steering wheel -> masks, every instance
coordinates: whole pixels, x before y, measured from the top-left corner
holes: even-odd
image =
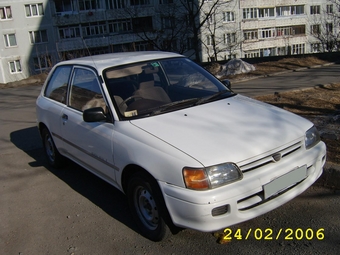
[[[134,96],[131,96],[127,98],[120,103],[118,107],[120,108],[129,101],[133,99],[140,98],[138,99],[143,99],[143,97],[136,95],[132,95]]]

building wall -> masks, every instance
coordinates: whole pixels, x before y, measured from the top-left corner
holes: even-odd
[[[239,35],[234,43],[238,49],[235,48],[234,54],[228,54],[227,50],[219,52],[217,60],[236,57],[241,58],[273,56],[276,55],[288,55],[310,53],[314,53],[329,50],[321,47],[328,41],[325,34],[326,23],[332,23],[333,35],[339,35],[339,9],[333,4],[333,16],[327,14],[327,5],[332,4],[330,1],[324,0],[241,0],[222,1],[220,3],[219,16],[214,19],[217,24],[223,19],[223,12],[234,11],[235,17],[234,28],[231,27],[227,28],[227,23],[216,32],[215,37],[221,38],[226,31],[231,31],[238,27]],[[210,61],[214,46],[204,47],[202,53],[202,61]],[[319,24],[322,31],[319,39],[311,34],[311,25]],[[319,13],[311,13],[311,6],[320,6]],[[206,30],[202,32],[202,41],[209,34]],[[206,12],[209,8],[209,1],[206,4]],[[227,49],[226,43],[221,47]],[[332,50],[340,50],[336,47]],[[304,9],[301,13],[301,7]]]
[[[130,6],[129,1],[113,0],[105,0],[87,1],[92,4],[96,1],[96,6],[81,9],[80,0],[33,0],[0,0],[0,7],[3,12],[9,5],[11,12],[10,17],[1,17],[0,22],[0,31],[3,38],[0,42],[0,84],[22,79],[34,74],[46,71],[57,62],[65,59],[87,55],[128,50],[158,50],[145,41],[146,37],[156,41],[164,40],[168,35],[164,26],[164,16],[168,11],[165,4],[178,5],[178,1],[164,0],[150,0],[148,5]],[[339,20],[335,21],[325,14],[329,0],[219,0],[219,3],[212,16],[201,28],[198,36],[201,41],[201,61],[224,60],[232,58],[245,58],[275,55],[285,55],[317,52],[321,50],[319,40],[310,34],[312,25],[328,22],[334,22],[334,32],[339,34]],[[44,11],[43,15],[34,15],[27,18],[25,6],[29,4],[33,7],[41,4]],[[203,20],[215,1],[197,0],[198,5],[204,2],[199,21]],[[133,21],[133,26],[146,27],[150,25],[152,29],[146,31],[144,40],[130,29]],[[283,13],[286,7],[303,6],[303,12],[277,15],[278,9]],[[46,31],[37,33],[45,38],[37,42],[31,43],[30,35],[31,31]],[[189,46],[192,35],[189,30],[180,36],[185,45],[186,39]],[[5,42],[9,40],[7,36],[15,34],[16,44],[8,47]],[[311,6],[320,5],[320,14],[311,14]],[[179,7],[175,12],[175,16],[185,15],[185,10]],[[192,50],[181,50],[182,54],[193,56]],[[339,10],[333,5],[333,12],[339,15]],[[160,30],[163,34],[154,32]]]
[[[52,26],[51,22],[44,22],[51,19],[51,14],[48,0],[42,0],[38,1],[41,6],[42,7],[34,5],[38,2],[20,0],[18,1],[10,1],[2,0],[0,3],[0,8],[6,9],[6,17],[2,17],[0,20],[0,27],[1,35],[0,46],[1,50],[0,57],[0,83],[5,83],[22,79],[28,77],[31,73],[35,73],[38,68],[33,66],[33,59],[43,53],[49,52],[50,55],[55,50]],[[39,31],[40,30],[46,30],[48,40],[42,43],[32,44],[30,38],[30,32]],[[7,35],[15,36],[16,45],[12,45],[6,46],[5,39]],[[34,3],[28,8],[32,11],[31,16],[27,17],[25,5],[28,5]],[[39,15],[43,9],[43,15]],[[39,10],[36,13],[35,10]]]

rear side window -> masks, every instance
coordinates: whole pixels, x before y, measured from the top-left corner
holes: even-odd
[[[60,66],[55,69],[53,74],[48,83],[45,90],[45,97],[47,97],[54,100],[65,104],[66,103],[66,99],[68,83],[69,78],[72,67],[70,66]]]

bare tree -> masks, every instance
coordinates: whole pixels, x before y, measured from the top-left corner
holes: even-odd
[[[206,33],[210,34],[213,39],[213,55],[216,60],[218,53],[226,50],[225,38],[220,36],[216,37],[216,31],[221,28],[216,23],[211,27],[209,19],[213,16],[217,16],[218,10],[223,0],[206,1],[202,0],[180,0],[178,1],[170,1],[166,4],[162,4],[154,8],[155,15],[142,17],[144,8],[140,7],[129,6],[124,9],[126,16],[132,20],[133,31],[140,40],[147,42],[155,49],[161,50],[178,52],[182,54],[192,50],[192,54],[196,61],[200,61],[201,47],[206,44],[205,40]],[[235,42],[231,42],[227,50],[234,51]],[[219,14],[218,16],[219,20],[221,18]]]
[[[154,7],[154,11],[152,15],[140,15],[145,10],[141,7],[136,7],[132,6],[124,8],[125,16],[132,20],[132,28],[134,33],[140,40],[148,43],[154,49],[165,51],[170,51],[182,53],[187,49],[187,40],[186,42],[187,35],[186,22],[184,22],[186,17],[181,11],[181,5],[177,2],[174,1],[174,3],[164,4]]]
[[[202,36],[201,32],[203,27],[207,24],[208,21],[216,10],[222,0],[218,0],[212,1],[207,2],[203,0],[179,0],[179,1],[187,14],[187,22],[188,28],[187,26],[188,31],[192,37],[192,45],[194,52],[196,61],[200,61],[200,51],[201,53],[200,45],[202,42]],[[214,39],[214,34],[213,37]]]
[[[237,50],[239,50],[243,41],[240,30],[235,22],[235,15],[233,11],[222,12],[218,11],[220,6],[216,6],[215,11],[211,15],[211,16],[208,20],[204,30],[202,28],[202,33],[204,33],[208,36],[206,40],[201,40],[202,45],[206,48],[206,51],[211,61],[218,61],[219,59],[220,53],[226,53],[229,59],[234,55]],[[229,25],[228,21],[232,21]],[[228,24],[223,24],[226,22]]]
[[[340,21],[340,17],[338,12],[340,5],[340,0],[330,0],[329,3],[324,10],[315,9],[310,11],[315,13],[317,15],[311,15],[310,22],[309,20],[310,26],[310,33],[313,38],[314,45],[318,46],[317,50],[323,52],[327,52],[340,51],[340,34],[338,28],[337,28]]]

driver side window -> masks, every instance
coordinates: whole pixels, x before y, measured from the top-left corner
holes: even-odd
[[[102,107],[106,112],[106,104],[103,97],[100,87],[99,83],[95,74],[92,70],[81,68],[75,68],[73,78],[71,84],[70,94],[69,99],[69,106],[80,111],[84,111],[84,110],[96,107]]]

